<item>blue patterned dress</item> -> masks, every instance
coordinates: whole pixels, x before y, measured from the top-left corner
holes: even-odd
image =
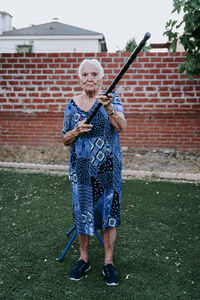
[[[73,209],[74,222],[78,235],[84,234],[89,235],[94,235],[96,229],[103,231],[108,227],[118,227],[120,224],[120,211],[121,189],[121,179],[122,163],[118,132],[114,128],[111,123],[105,110],[102,106],[90,123],[94,126],[91,131],[78,137],[70,149],[69,176],[72,187]],[[80,120],[87,119],[98,102],[96,101],[91,109],[87,112],[80,109],[71,98],[65,110],[62,134],[63,137],[69,131],[75,128]],[[116,111],[123,112],[121,101],[117,94],[113,92],[114,96],[112,103]]]

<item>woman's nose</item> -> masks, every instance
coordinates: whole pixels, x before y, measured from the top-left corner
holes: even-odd
[[[88,74],[88,79],[89,81],[93,79],[93,78],[92,74]]]

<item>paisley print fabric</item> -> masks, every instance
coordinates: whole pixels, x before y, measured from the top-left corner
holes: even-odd
[[[104,108],[102,106],[91,122],[93,126],[91,131],[78,137],[70,149],[69,176],[72,187],[73,209],[74,222],[79,235],[84,234],[91,235],[95,235],[95,230],[99,229],[103,231],[108,227],[118,227],[120,224],[120,211],[121,189],[121,174],[122,166],[118,132],[113,127]],[[62,136],[63,136],[70,130],[74,129],[79,121],[88,118],[91,112],[98,103],[97,101],[88,112],[81,110],[71,98],[65,109]],[[114,96],[112,103],[117,111],[123,112],[121,101],[117,94],[113,92]]]

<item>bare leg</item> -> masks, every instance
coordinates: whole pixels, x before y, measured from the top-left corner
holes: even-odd
[[[103,232],[102,233],[102,237],[104,245],[105,257],[104,265],[111,264],[113,264],[113,253],[116,237],[116,228],[114,227],[109,227]]]
[[[83,261],[88,262],[88,252],[89,240],[89,236],[87,235],[81,235],[77,238],[79,238],[80,248],[80,260],[85,260]]]

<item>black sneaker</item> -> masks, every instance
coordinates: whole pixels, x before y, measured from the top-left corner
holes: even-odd
[[[106,264],[108,265],[104,266],[102,272],[105,278],[106,282],[107,285],[110,286],[114,286],[119,284],[119,280],[115,266],[114,266],[111,264]]]
[[[91,269],[91,266],[89,262],[86,263],[84,260],[79,260],[76,265],[70,273],[70,279],[73,280],[77,281],[81,280],[84,274]]]

